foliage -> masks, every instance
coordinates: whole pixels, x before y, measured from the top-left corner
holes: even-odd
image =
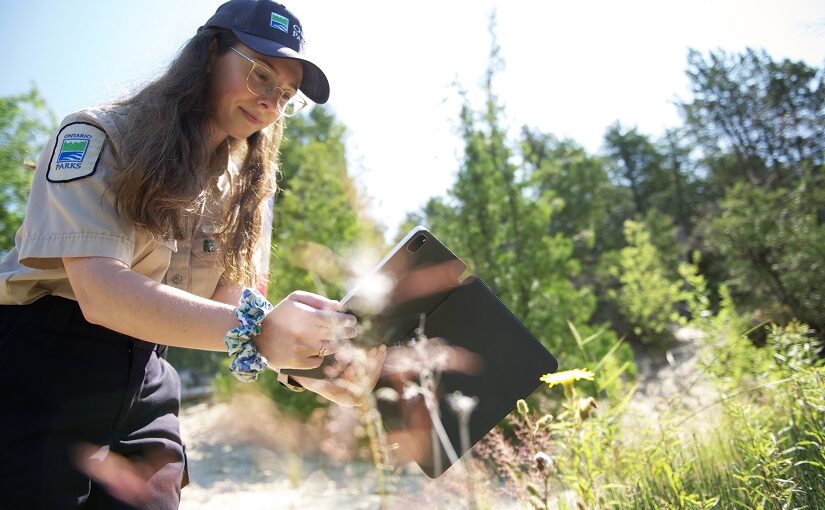
[[[689,52],[687,73],[692,89],[692,100],[681,104],[689,132],[711,159],[726,156],[719,164],[711,166],[710,181],[725,188],[740,181],[764,188],[789,185],[811,172],[820,174],[825,158],[825,73],[804,63],[787,60],[776,62],[764,51],[748,49],[740,54],[728,54],[723,51],[712,52],[706,57],[694,49]]]
[[[652,243],[650,234],[643,223],[627,220],[624,229],[627,246],[621,250],[618,265],[612,267],[611,273],[620,281],[620,289],[610,291],[610,296],[632,326],[635,334],[644,341],[650,342],[662,336],[668,327],[679,319],[675,307],[686,298],[681,289],[680,282],[670,277],[658,251]]]
[[[621,228],[622,220],[632,214],[630,198],[622,189],[612,184],[607,173],[604,159],[590,154],[572,140],[559,140],[551,134],[546,134],[526,127],[522,129],[520,148],[526,171],[530,176],[531,192],[542,201],[555,205],[547,231],[560,233],[574,242],[574,256],[583,263],[583,267],[591,267],[602,252],[618,248],[622,245]]]
[[[337,257],[354,251],[357,243],[379,245],[380,233],[373,221],[363,215],[365,204],[348,171],[344,143],[345,129],[328,110],[316,106],[306,115],[290,118],[280,156],[280,166],[282,174],[281,191],[276,199],[273,232],[273,251],[269,297],[277,302],[294,290],[301,289],[320,293],[333,298],[341,298],[348,284],[347,264]]]
[[[680,263],[678,267],[678,272],[683,282],[682,296],[684,300],[684,309],[686,316],[680,317],[680,324],[685,325],[689,319],[696,321],[702,321],[711,315],[711,302],[708,296],[709,292],[706,279],[699,269],[701,261],[701,254],[698,250],[692,253],[691,263]]]
[[[56,126],[56,119],[45,103],[37,88],[33,86],[29,92],[18,95],[0,97],[0,184],[0,241],[0,254],[5,253],[13,246],[15,233],[22,221],[25,211],[25,206],[33,173],[26,165],[33,165],[43,147],[49,134]]]
[[[773,325],[765,348],[754,347],[743,335],[730,333],[731,321],[718,321],[709,336],[712,373],[727,396],[716,402],[723,410],[720,423],[711,434],[685,440],[664,432],[662,439],[666,446],[645,451],[643,457],[653,469],[635,469],[630,489],[616,494],[625,506],[632,508],[702,508],[701,504],[712,503],[722,508],[824,508],[825,482],[825,451],[822,447],[822,428],[825,423],[825,397],[820,389],[825,377],[822,364],[811,352],[817,347],[811,340],[806,326],[796,323],[784,328]],[[660,427],[664,431],[676,429],[708,408],[704,408],[675,423]],[[727,369],[732,359],[740,372],[733,385]]]
[[[821,315],[825,305],[825,296],[821,291],[819,283],[825,279],[825,224],[819,216],[816,204],[806,199],[813,193],[811,180],[806,177],[800,180],[795,188],[766,190],[748,183],[738,183],[731,188],[720,206],[720,215],[711,224],[711,237],[716,248],[725,258],[730,275],[730,287],[738,298],[751,307],[758,307],[764,318],[784,322],[796,317],[809,323],[821,332],[825,329],[825,318]]]
[[[629,189],[631,194],[635,212],[637,216],[644,216],[651,206],[651,196],[655,191],[664,187],[661,181],[666,177],[662,171],[663,156],[659,152],[653,143],[635,129],[624,129],[620,124],[616,123],[608,129],[605,135],[605,145],[612,162],[609,170],[614,182]]]
[[[786,322],[797,316],[823,334],[823,294],[813,289],[823,276],[825,201],[821,192],[825,159],[825,71],[791,60],[775,61],[763,51],[749,49],[740,54],[728,54],[722,51],[712,52],[706,56],[696,51],[689,52],[687,73],[692,87],[692,97],[680,105],[685,118],[685,133],[701,147],[706,194],[713,202],[704,219],[704,250],[725,266],[721,279],[727,279],[731,290],[743,306],[758,309],[761,318]]]

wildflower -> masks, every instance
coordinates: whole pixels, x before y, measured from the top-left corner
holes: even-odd
[[[598,407],[594,398],[593,397],[589,397],[585,399],[580,399],[578,405],[578,411],[580,419],[584,420],[588,418],[590,414],[591,409],[595,409]]]
[[[560,384],[564,385],[568,385],[578,380],[584,379],[593,381],[594,375],[592,372],[582,369],[575,369],[554,373],[549,373],[541,376],[540,380],[548,385],[549,388]]]
[[[464,395],[459,391],[455,391],[447,396],[448,403],[453,412],[460,416],[469,416],[477,405],[478,403],[478,398]]]
[[[550,456],[544,452],[540,451],[541,452],[536,453],[533,459],[536,463],[540,471],[543,472],[549,467],[554,467],[554,462]]]
[[[524,417],[529,413],[529,409],[527,404],[525,400],[521,399],[520,398],[517,402],[517,409],[520,415]]]
[[[375,395],[377,399],[389,402],[397,402],[400,397],[397,391],[392,388],[388,387],[383,387],[375,390]]]
[[[573,370],[544,374],[540,379],[541,381],[546,383],[550,388],[560,384],[564,387],[565,396],[572,399],[574,395],[573,388],[573,384],[575,381],[583,379],[592,381],[595,373],[582,369],[573,369]]]
[[[401,399],[406,401],[411,399],[416,398],[420,395],[423,395],[423,388],[415,384],[407,383],[404,388],[401,395]]]
[[[535,425],[536,430],[539,430],[548,426],[553,419],[553,416],[550,414],[546,414],[537,421]]]

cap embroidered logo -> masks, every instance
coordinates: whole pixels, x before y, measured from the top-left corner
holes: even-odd
[[[289,19],[274,12],[272,12],[271,15],[270,27],[278,29],[288,34]]]

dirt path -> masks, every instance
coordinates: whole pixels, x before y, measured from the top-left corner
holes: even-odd
[[[703,332],[695,329],[681,328],[676,332],[674,344],[667,351],[637,351],[636,356],[638,388],[629,406],[630,410],[628,417],[654,424],[664,416],[685,415],[700,411],[704,425],[717,419],[719,411],[713,407],[699,411],[719,398],[719,393],[713,384],[703,373],[698,365],[701,359],[702,339]]]

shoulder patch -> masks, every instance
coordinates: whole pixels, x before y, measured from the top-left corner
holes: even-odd
[[[74,122],[65,125],[58,133],[46,176],[48,181],[55,183],[69,182],[92,175],[96,170],[106,138],[106,134],[103,130],[92,124],[84,122]]]

